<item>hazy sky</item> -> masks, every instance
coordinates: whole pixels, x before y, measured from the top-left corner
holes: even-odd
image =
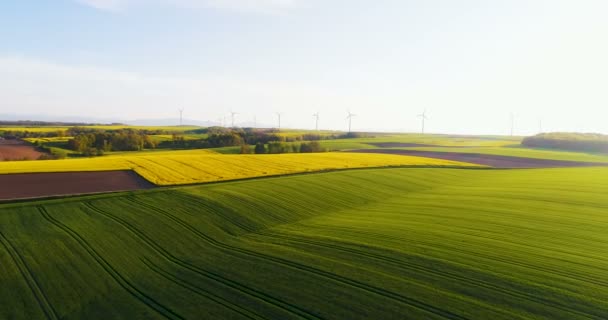
[[[184,118],[215,121],[231,111],[238,112],[237,122],[252,121],[255,114],[259,123],[276,124],[274,113],[282,111],[284,127],[314,128],[313,112],[321,111],[320,128],[345,130],[347,109],[358,115],[353,121],[353,130],[418,131],[420,126],[416,115],[427,109],[429,131],[448,133],[509,133],[509,114],[515,114],[516,134],[537,133],[541,117],[545,131],[569,131],[608,132],[608,1],[604,0],[393,0],[22,0],[0,2],[0,114],[43,114],[122,119],[177,118],[177,108],[185,108]]]

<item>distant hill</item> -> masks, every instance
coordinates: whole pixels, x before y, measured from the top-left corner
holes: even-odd
[[[113,123],[109,124],[105,123],[104,124],[100,123],[76,122],[59,122],[37,121],[26,120],[10,121],[6,121],[0,120],[0,126],[17,126],[28,127],[59,126],[82,126],[105,125],[125,125],[121,123]]]
[[[175,126],[180,124],[179,118],[166,118],[164,119],[147,119],[125,120],[124,122],[125,124],[137,126]],[[203,121],[188,119],[183,119],[183,125],[192,126],[209,127],[213,126],[217,126],[220,124],[217,122],[207,121]]]

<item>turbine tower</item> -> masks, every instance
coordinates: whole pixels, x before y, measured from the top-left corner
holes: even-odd
[[[178,109],[178,110],[180,114],[180,126],[184,125],[183,124],[183,114],[184,110],[185,109],[182,108]]]
[[[513,136],[514,134],[514,130],[515,118],[513,113],[511,113],[510,118],[510,122],[511,126],[510,131],[510,135]]]
[[[542,119],[543,118],[539,119],[539,133],[543,133],[543,121]]]
[[[235,117],[235,115],[239,114],[237,113],[232,111],[230,112],[231,116],[231,127],[233,128],[235,127],[234,123]]]
[[[346,118],[347,120],[348,118],[348,130],[349,134],[351,132],[352,118],[357,116],[349,111],[351,110],[347,111],[348,115]]]
[[[423,113],[416,116],[420,118],[421,118],[422,124],[422,129],[421,131],[423,135],[425,132],[425,121],[429,119],[428,118],[426,115],[426,108]]]
[[[317,113],[313,114],[313,116],[315,119],[315,130],[317,131],[319,130],[318,126],[319,122],[320,114],[318,111]]]
[[[278,118],[278,129],[281,129],[281,119],[282,113],[278,112],[276,114]]]

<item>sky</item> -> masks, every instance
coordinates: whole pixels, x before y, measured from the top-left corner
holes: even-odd
[[[314,113],[320,112],[320,129],[348,130],[347,111],[356,114],[351,123],[354,131],[420,132],[420,114],[426,110],[428,132],[462,134],[509,134],[513,115],[515,134],[526,135],[544,131],[608,132],[608,1],[600,0],[242,0],[21,0],[0,2],[0,114],[32,119],[52,116],[129,121],[144,119],[178,119],[178,110],[183,108],[186,121],[219,121],[234,111],[236,125],[247,125],[255,118],[260,125],[277,126],[276,113],[282,113],[282,127],[313,129],[315,124]]]

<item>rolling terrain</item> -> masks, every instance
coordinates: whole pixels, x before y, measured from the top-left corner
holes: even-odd
[[[602,153],[578,152],[550,149],[541,149],[529,148],[518,146],[492,147],[459,147],[459,148],[440,146],[429,146],[403,147],[391,148],[388,150],[408,150],[417,151],[440,152],[463,153],[503,156],[518,158],[525,158],[549,160],[564,161],[594,162],[597,163],[608,163],[608,154]]]
[[[133,170],[148,181],[157,185],[175,185],[211,182],[267,176],[353,168],[400,166],[449,166],[480,167],[477,165],[438,159],[378,154],[334,153],[284,154],[260,155],[222,155],[204,149],[200,150],[154,152],[139,152],[119,153],[113,156],[59,160],[16,162],[0,162],[0,174],[55,172],[107,171],[118,170]]]
[[[356,170],[203,185],[118,194],[0,205],[0,318],[55,319],[99,318],[194,319],[206,318],[307,319],[604,319],[608,318],[608,257],[603,253],[608,252],[608,168],[586,168],[524,170],[396,169]]]

